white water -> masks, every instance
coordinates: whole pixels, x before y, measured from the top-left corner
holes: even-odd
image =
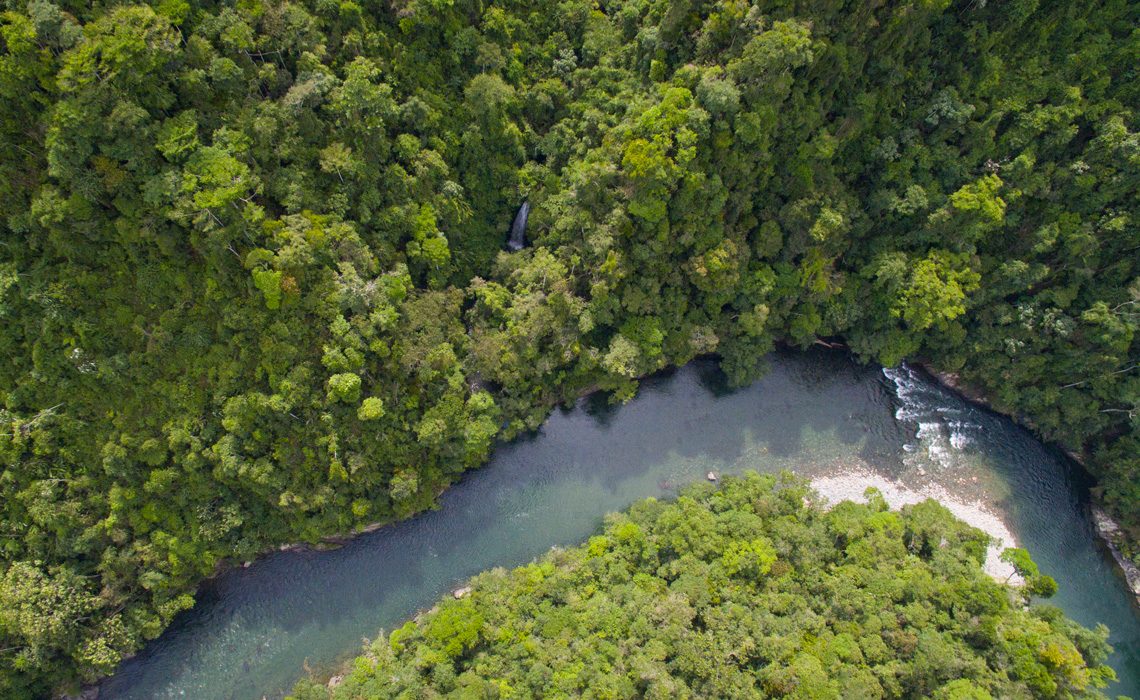
[[[812,480],[828,497],[861,497],[866,486],[876,485],[894,507],[933,496],[962,518],[1012,545],[1015,537],[1061,588],[1053,602],[1083,624],[1109,623],[1117,653],[1111,661],[1123,680],[1108,693],[1135,693],[1140,686],[1140,621],[1130,608],[1131,600],[1110,561],[1098,550],[1086,510],[1087,483],[1068,460],[1007,420],[971,404],[910,369],[882,370],[854,365],[842,354],[814,352],[771,355],[772,372],[750,388],[729,392],[707,362],[646,381],[637,399],[620,408],[607,407],[604,396],[585,400],[573,411],[557,411],[537,433],[498,448],[489,466],[471,472],[442,496],[440,509],[357,538],[338,551],[277,553],[225,574],[205,585],[196,608],[181,615],[171,628],[103,685],[103,698],[256,700],[283,695],[306,668],[328,669],[358,651],[361,638],[397,625],[481,569],[525,563],[556,545],[576,544],[597,530],[605,514],[646,496],[669,497],[683,484],[717,474],[790,469]]]

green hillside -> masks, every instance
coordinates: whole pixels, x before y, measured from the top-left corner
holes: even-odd
[[[463,470],[482,463],[493,443],[539,425],[552,407],[596,386],[628,399],[641,375],[713,352],[736,383],[757,376],[773,343],[843,339],[859,357],[888,364],[920,357],[984,390],[996,407],[1031,422],[1041,435],[1087,457],[1102,500],[1134,535],[1140,531],[1140,138],[1137,125],[1140,4],[1117,2],[628,0],[547,2],[290,0],[102,2],[4,0],[0,32],[0,696],[39,696],[103,676],[191,604],[196,584],[224,561],[421,511]],[[524,199],[532,205],[526,250],[502,252],[511,219]]]

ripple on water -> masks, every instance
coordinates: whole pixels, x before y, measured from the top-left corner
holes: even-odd
[[[189,697],[201,700],[281,697],[306,668],[324,669],[358,650],[361,638],[398,625],[481,569],[525,563],[556,545],[573,545],[596,531],[604,515],[648,496],[669,496],[686,483],[749,469],[772,472],[787,468],[810,477],[840,479],[844,492],[859,498],[867,485],[878,485],[893,506],[932,495],[958,515],[1011,543],[1018,540],[1062,587],[1055,602],[1084,625],[1109,621],[1118,653],[1111,661],[1126,681],[1108,692],[1137,694],[1140,675],[1140,620],[1129,612],[1130,599],[1107,559],[1098,551],[1085,510],[1087,485],[1064,458],[1006,420],[972,405],[907,367],[883,370],[859,366],[840,353],[773,353],[770,374],[748,388],[730,392],[711,363],[700,363],[645,382],[637,398],[621,408],[608,406],[603,396],[584,400],[573,411],[556,411],[537,433],[498,448],[487,466],[468,473],[441,497],[439,509],[356,538],[338,551],[275,553],[205,584],[195,608],[179,616],[171,628],[103,685],[104,697],[120,700]]]

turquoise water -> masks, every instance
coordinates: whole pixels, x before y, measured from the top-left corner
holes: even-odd
[[[306,670],[327,671],[360,649],[361,640],[396,625],[483,568],[523,564],[554,546],[578,543],[600,527],[603,515],[646,496],[670,496],[680,485],[716,473],[789,469],[810,477],[867,471],[915,489],[934,484],[958,500],[981,503],[1000,518],[1045,571],[1055,576],[1062,590],[1053,601],[1086,626],[1102,621],[1113,628],[1114,664],[1123,681],[1109,692],[1140,695],[1140,617],[1120,577],[1095,538],[1087,516],[1087,482],[1072,462],[1006,419],[971,404],[914,371],[856,365],[843,354],[815,351],[771,355],[769,375],[747,388],[728,392],[713,364],[700,362],[645,382],[636,400],[615,409],[598,396],[585,399],[573,410],[556,412],[537,433],[498,448],[488,466],[469,473],[441,497],[439,509],[357,538],[336,551],[275,553],[202,585],[197,604],[101,687],[101,698],[279,698]]]

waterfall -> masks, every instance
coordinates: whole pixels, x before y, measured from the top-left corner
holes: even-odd
[[[525,232],[530,208],[529,201],[524,201],[517,213],[512,225],[508,245],[509,250],[514,251],[521,250],[526,245]]]

